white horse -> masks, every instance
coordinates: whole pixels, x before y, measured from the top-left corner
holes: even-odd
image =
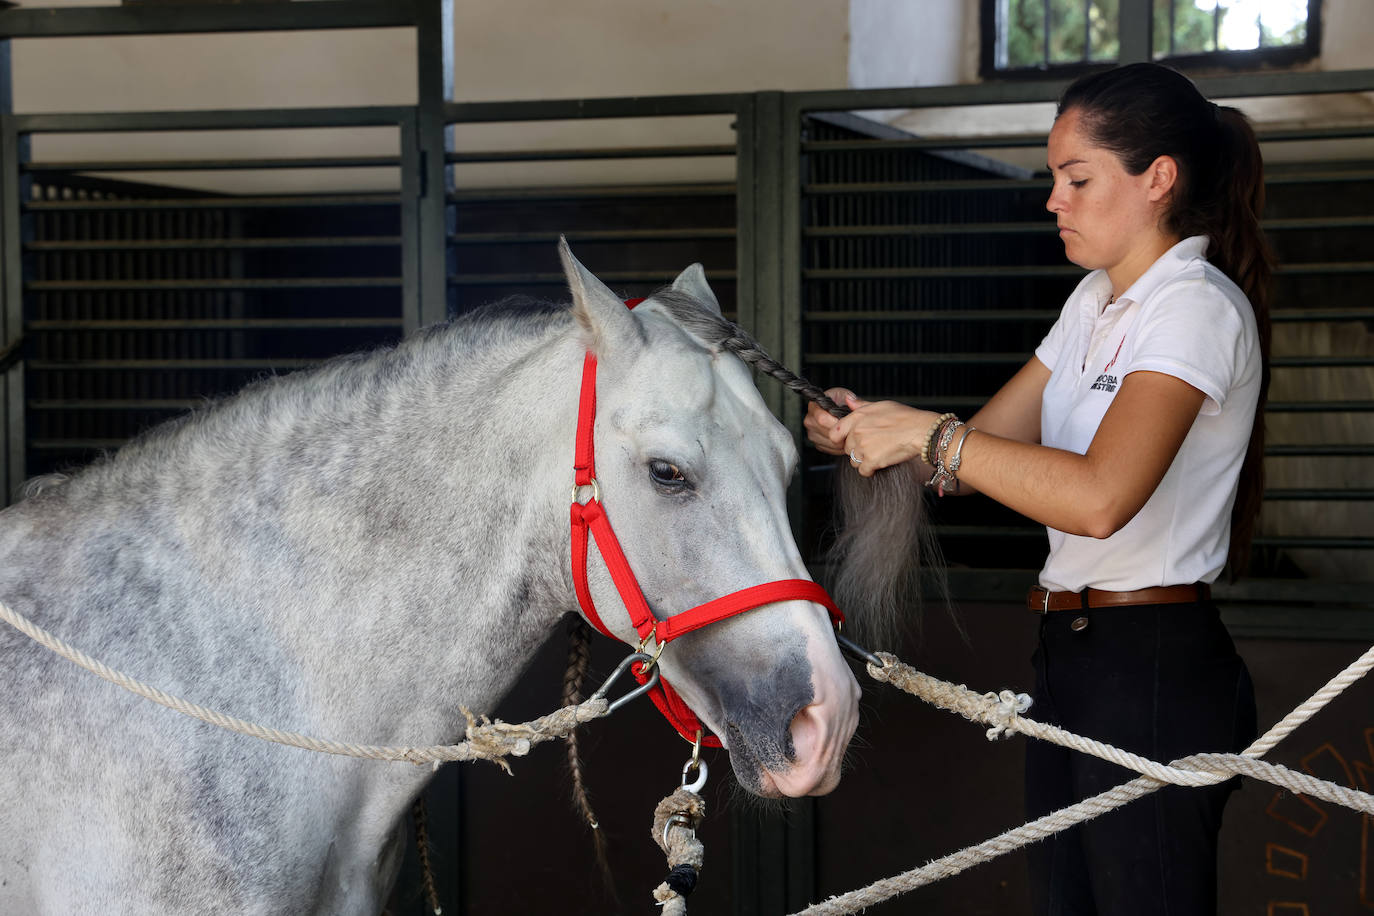
[[[463,709],[491,710],[517,679],[531,652],[560,617],[577,608],[570,568],[569,507],[579,378],[587,349],[599,359],[596,453],[602,500],[650,605],[660,618],[759,582],[808,577],[785,514],[785,488],[797,459],[791,436],[767,411],[744,365],[700,330],[725,323],[698,264],[633,312],[561,247],[573,305],[495,308],[422,332],[393,349],[333,361],[316,370],[258,383],[236,396],[153,430],[110,457],[0,512],[0,601],[113,668],[196,703],[276,728],[370,744],[448,744],[464,733]],[[429,768],[318,755],[220,731],[136,698],[0,627],[0,914],[377,914],[395,878],[399,821],[431,774]],[[857,720],[857,688],[819,603],[787,600],[730,618],[667,644],[661,668],[704,722],[725,740],[740,783],[758,794],[797,796],[831,791]],[[599,554],[593,548],[589,586],[602,620],[625,642],[639,642]]]

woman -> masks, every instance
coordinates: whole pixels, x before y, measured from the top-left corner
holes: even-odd
[[[827,454],[846,455],[863,476],[906,462],[939,494],[980,492],[1047,526],[1051,551],[1028,602],[1041,616],[1033,716],[1164,762],[1201,751],[1240,750],[1254,737],[1254,691],[1208,592],[1228,560],[1243,567],[1261,492],[1262,426],[1257,420],[1267,386],[1268,323],[1264,297],[1272,263],[1258,223],[1263,196],[1261,155],[1242,113],[1210,103],[1180,74],[1155,64],[1135,64],[1080,78],[1065,91],[1048,141],[1048,162],[1054,182],[1047,206],[1056,216],[1068,260],[1090,270],[1033,356],[969,422],[891,402],[869,403],[840,388],[830,394],[853,411],[839,421],[813,405],[805,419],[810,441]],[[1216,912],[1216,843],[1223,807],[1234,785],[1202,789],[1170,787],[1039,844],[1031,850],[1031,889],[1038,914],[1196,914]],[[1037,817],[1110,788],[1135,775],[1117,766],[1041,742],[1029,742],[1026,762],[1028,815]]]

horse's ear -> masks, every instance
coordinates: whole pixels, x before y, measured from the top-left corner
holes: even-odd
[[[621,298],[617,296],[573,256],[565,238],[559,237],[559,254],[573,299],[573,315],[589,337],[589,349],[599,357],[621,349],[637,347],[645,341],[642,330]]]
[[[700,263],[694,263],[685,269],[673,282],[671,286],[674,290],[690,295],[720,316],[721,310],[718,300],[708,284],[704,269]]]

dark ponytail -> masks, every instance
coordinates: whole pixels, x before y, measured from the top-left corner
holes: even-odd
[[[1238,109],[1213,105],[1180,73],[1155,63],[1137,63],[1081,77],[1068,87],[1058,103],[1058,114],[1078,110],[1083,128],[1095,143],[1115,153],[1129,174],[1140,175],[1160,156],[1170,156],[1177,163],[1179,176],[1164,215],[1165,229],[1181,238],[1197,235],[1209,236],[1208,260],[1234,281],[1251,302],[1258,330],[1262,364],[1261,391],[1232,513],[1229,562],[1232,578],[1246,571],[1263,492],[1264,409],[1269,385],[1270,324],[1268,302],[1274,258],[1259,224],[1264,204],[1263,162],[1258,143],[1247,118]]]

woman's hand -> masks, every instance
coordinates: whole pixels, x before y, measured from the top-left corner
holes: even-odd
[[[842,444],[837,444],[831,440],[831,432],[840,420],[814,403],[810,403],[803,424],[807,432],[808,441],[821,452],[832,455],[844,455]],[[855,397],[854,393],[844,388],[837,387],[826,390],[826,395],[837,404],[846,404],[846,399]]]
[[[871,476],[879,470],[919,457],[924,436],[928,435],[937,415],[931,412],[910,407],[893,401],[867,402],[846,391],[844,403],[852,411],[849,415],[835,422],[829,432],[830,441],[837,449],[833,454],[846,453],[862,476]]]

